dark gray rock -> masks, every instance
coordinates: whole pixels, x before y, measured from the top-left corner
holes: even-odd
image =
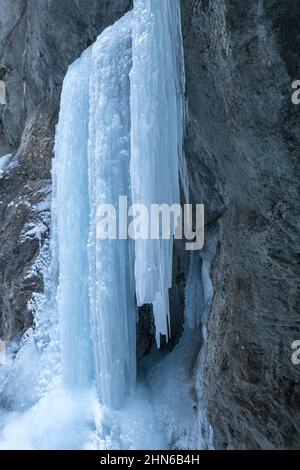
[[[37,112],[36,116],[28,120],[21,141],[20,147],[0,178],[0,247],[0,337],[10,339],[18,333],[31,326],[32,318],[28,308],[28,302],[33,292],[41,292],[43,288],[42,267],[39,257],[40,249],[49,238],[50,204],[51,187],[50,180],[50,170],[53,142],[53,134],[52,130],[56,114]]]
[[[4,131],[4,139],[16,149],[20,141],[26,119],[34,114],[37,106],[43,105],[48,108],[50,103],[57,111],[63,79],[69,65],[80,55],[82,51],[92,43],[105,27],[112,23],[128,10],[132,0],[90,0],[86,2],[79,0],[16,0],[12,2],[8,0],[0,0],[1,17],[0,22],[0,65],[9,69],[4,78],[7,86],[8,105],[1,115]]]
[[[299,194],[300,108],[291,103],[292,82],[300,76],[299,45],[300,29],[299,25],[300,3],[292,0],[286,2],[261,0],[182,0],[183,22],[190,120],[186,145],[194,201],[206,203],[207,231],[208,242],[210,237],[208,228],[214,226],[218,234],[217,252],[211,270],[215,293],[208,320],[208,346],[204,370],[197,372],[204,374],[205,396],[201,398],[207,408],[209,420],[214,429],[214,444],[216,448],[300,448],[300,368],[291,364],[292,342],[300,338],[299,304],[299,217]]]

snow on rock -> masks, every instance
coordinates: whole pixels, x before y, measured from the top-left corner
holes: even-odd
[[[12,154],[8,154],[1,157],[0,158],[0,178],[1,178],[9,161],[12,156]]]

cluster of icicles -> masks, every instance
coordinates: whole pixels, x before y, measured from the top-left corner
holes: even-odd
[[[185,81],[179,0],[135,0],[133,10],[101,34],[95,44],[86,50],[79,59],[70,66],[63,85],[53,168],[53,231],[59,267],[59,281],[57,299],[61,330],[63,376],[66,386],[83,388],[95,379],[101,403],[119,408],[136,381],[136,334],[137,306],[152,303],[156,327],[156,338],[159,346],[160,335],[169,336],[169,290],[172,284],[172,262],[173,240],[98,240],[97,235],[97,209],[102,203],[118,206],[119,196],[127,196],[131,204],[174,204],[180,202],[179,176],[187,193],[187,186],[184,157],[182,151],[185,114],[184,95]]]

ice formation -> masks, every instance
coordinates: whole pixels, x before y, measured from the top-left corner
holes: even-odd
[[[129,196],[130,188],[129,174],[130,152],[130,138],[129,73],[131,66],[131,15],[130,13],[102,34],[92,49],[92,63],[90,85],[90,106],[89,151],[88,161],[89,165],[90,218],[89,261],[90,306],[92,338],[96,369],[96,379],[102,403],[114,407],[120,407],[124,402],[125,397],[135,384],[136,368],[136,307],[133,272],[133,248],[131,239],[114,239],[98,240],[97,235],[97,208],[102,204],[111,204],[114,208],[118,208],[119,196]]]
[[[194,446],[197,429],[192,399],[190,371],[199,345],[199,332],[187,329],[177,348],[164,359],[164,352],[157,352],[161,361],[148,371],[148,385],[134,389],[136,374],[136,305],[153,304],[158,345],[161,335],[169,336],[169,289],[172,283],[172,262],[173,240],[113,239],[100,240],[97,235],[98,210],[99,204],[111,204],[117,209],[120,196],[128,196],[128,203],[173,205],[180,202],[180,178],[184,196],[188,199],[188,186],[183,148],[185,113],[184,91],[185,83],[179,0],[134,0],[134,9],[100,35],[96,43],[85,51],[70,67],[64,80],[53,164],[52,226],[51,237],[52,262],[45,281],[47,299],[36,296],[32,301],[32,309],[36,310],[35,329],[25,337],[11,371],[5,370],[6,395],[14,396],[13,415],[0,414],[1,448],[102,448],[109,449],[166,448],[171,442],[178,447]],[[193,295],[201,264],[193,263],[187,289],[187,326],[198,327],[200,322]],[[176,230],[175,220],[170,235]]]
[[[61,100],[61,107],[56,136],[56,151],[54,177],[56,181],[56,201],[59,267],[58,310],[60,314],[63,376],[68,387],[83,387],[90,384],[94,371],[101,403],[114,407],[120,406],[135,382],[135,335],[136,313],[133,272],[133,252],[131,240],[98,240],[97,235],[97,209],[100,204],[111,204],[117,208],[119,196],[129,196],[130,188],[129,173],[130,151],[130,138],[129,73],[131,66],[131,14],[128,14],[113,26],[107,29],[89,49],[70,67],[64,82]]]
[[[99,240],[97,234],[97,211],[100,204],[112,204],[116,209],[120,196],[126,196],[136,204],[144,204],[150,210],[151,204],[180,204],[179,174],[184,175],[183,137],[184,109],[184,73],[179,2],[174,0],[158,1],[135,0],[134,10],[102,33],[95,44],[90,48],[70,67],[63,86],[60,115],[56,138],[55,176],[59,269],[58,308],[61,320],[62,362],[65,383],[70,386],[84,386],[90,383],[94,367],[98,393],[103,404],[118,408],[135,384],[136,366],[136,305],[153,303],[157,343],[160,344],[160,335],[169,336],[169,289],[172,284],[172,267],[173,235],[177,226],[174,220],[169,240],[137,239],[134,243],[130,240],[113,239]]]
[[[0,158],[0,177],[1,177],[9,161],[12,156],[11,154],[8,154],[1,157]]]
[[[145,205],[149,210],[151,204],[180,204],[179,174],[181,173],[184,187],[187,194],[187,186],[184,167],[183,145],[184,101],[184,69],[181,31],[180,2],[176,0],[135,0],[133,15],[132,52],[132,69],[130,75],[131,91],[130,95],[131,107],[131,161],[130,165],[132,196],[133,203]],[[139,238],[135,243],[135,270],[136,292],[138,305],[153,304],[153,308],[156,326],[156,338],[159,346],[161,335],[169,336],[170,323],[169,300],[169,290],[172,285],[172,268],[173,240],[171,235],[169,240],[155,240]],[[171,233],[175,234],[176,224],[174,221]]]
[[[90,337],[89,296],[88,273],[88,257],[87,250],[89,227],[88,166],[87,151],[88,147],[89,109],[89,91],[91,60],[91,49],[88,49],[75,63],[71,65],[65,78],[62,91],[59,121],[56,132],[55,158],[53,165],[53,177],[55,188],[52,214],[57,220],[56,234],[52,234],[57,238],[59,274],[59,282],[57,298],[57,304],[60,320],[63,380],[68,387],[77,387],[87,386],[92,378],[92,353]]]

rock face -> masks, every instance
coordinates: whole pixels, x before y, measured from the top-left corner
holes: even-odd
[[[183,21],[190,119],[187,142],[187,156],[194,200],[206,204],[207,227],[206,234],[208,245],[213,232],[217,234],[217,249],[211,271],[215,294],[208,318],[208,337],[205,367],[202,371],[206,393],[202,400],[208,411],[208,418],[214,430],[214,444],[216,448],[300,448],[300,368],[292,364],[292,342],[300,338],[298,277],[299,273],[299,218],[297,221],[299,192],[300,108],[291,103],[292,82],[300,76],[298,53],[296,46],[300,38],[300,30],[297,18],[300,13],[300,4],[291,0],[286,2],[258,0],[183,0]]]
[[[298,276],[300,251],[297,233],[299,162],[297,158],[300,148],[300,108],[291,103],[292,82],[300,77],[298,54],[300,3],[292,0],[182,0],[182,11],[189,111],[186,153],[190,176],[192,202],[206,204],[206,246],[201,257],[211,260],[210,271],[214,292],[207,319],[207,339],[204,351],[204,365],[195,364],[195,386],[200,406],[204,407],[213,430],[215,448],[300,448],[300,368],[291,363],[292,341],[300,340]],[[25,330],[33,321],[27,305],[32,293],[44,289],[40,272],[44,261],[39,255],[41,247],[47,242],[49,233],[51,179],[50,174],[54,134],[62,82],[67,68],[107,25],[112,23],[131,7],[131,0],[13,0],[0,0],[0,80],[5,81],[7,105],[0,105],[0,156],[14,153],[0,180],[0,337],[8,339]],[[175,327],[180,330],[187,260],[180,247],[175,264],[174,279],[178,285],[171,294],[172,309],[178,308]],[[140,336],[144,338],[139,350],[141,356],[151,348],[151,341],[146,341],[147,320],[141,316]],[[213,256],[207,254],[212,246],[216,247]]]

